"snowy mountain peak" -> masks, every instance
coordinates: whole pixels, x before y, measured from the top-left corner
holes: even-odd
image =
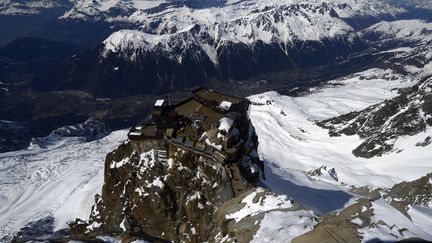
[[[146,14],[142,12],[132,14],[128,20],[141,24],[138,31],[120,31],[111,35],[104,43],[105,48],[102,52],[102,56],[106,56],[109,52],[116,53],[133,60],[136,53],[128,48],[135,50],[140,49],[147,51],[156,47],[164,46],[165,50],[180,49],[187,53],[186,47],[192,45],[197,47],[207,54],[214,64],[218,63],[217,53],[221,53],[221,47],[231,43],[252,46],[260,42],[267,44],[278,44],[284,50],[298,42],[309,41],[319,42],[332,39],[345,39],[350,43],[355,37],[354,29],[339,17],[332,5],[324,3],[318,4],[289,4],[285,5],[275,4],[261,8],[258,1],[247,5],[243,3],[228,5],[222,8],[206,9],[179,8],[174,12],[166,11],[156,14]]]
[[[195,50],[195,55],[206,52],[208,57],[216,63],[217,61],[215,51],[210,48],[206,48],[205,44],[197,42],[193,34],[194,25],[191,25],[183,30],[173,34],[157,35],[149,34],[136,30],[120,30],[110,35],[103,43],[103,48],[101,52],[101,58],[105,58],[112,54],[117,55],[127,60],[135,62],[144,59],[147,53],[149,55],[161,55],[180,63],[187,53],[189,51]],[[200,47],[202,44],[203,48]]]
[[[69,2],[66,0],[30,0],[26,1],[8,0],[0,1],[0,15],[31,15],[40,14],[44,10],[63,7]]]
[[[111,35],[103,42],[104,48],[104,53],[101,54],[104,56],[109,52],[115,53],[120,52],[127,52],[139,50],[139,49],[146,50],[150,49],[149,43],[145,40],[149,39],[147,34],[139,31],[133,30],[123,30],[116,32]]]
[[[125,16],[130,15],[137,11],[141,11],[159,6],[167,1],[162,0],[142,0],[144,1],[136,0],[76,0],[74,6],[64,14],[61,18],[65,19],[86,20],[91,20],[95,21],[102,20],[106,20],[111,22],[110,17],[113,17],[114,15],[121,16]]]
[[[368,34],[373,33],[381,37],[379,39],[405,39],[416,40],[426,37],[430,38],[430,34],[432,33],[432,23],[427,22],[420,20],[400,20],[398,21],[394,21],[390,22],[386,21],[383,21],[372,26],[363,31],[363,34]]]

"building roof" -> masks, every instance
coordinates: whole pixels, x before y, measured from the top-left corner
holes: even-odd
[[[165,99],[159,99],[161,100],[157,100],[154,105],[156,107],[160,107],[164,106],[165,102]]]
[[[131,138],[135,138],[150,137],[156,137],[156,132],[157,128],[156,125],[152,124],[147,124],[149,125],[138,125],[132,128],[128,135],[130,139]]]
[[[228,101],[223,101],[219,104],[218,108],[223,109],[221,110],[226,110],[226,111],[230,110],[232,103]]]
[[[202,104],[201,104],[194,99],[192,98],[190,98],[176,105],[175,111],[178,112],[179,115],[184,115],[182,116],[189,117],[193,115],[198,109],[198,108],[202,106]]]
[[[223,101],[225,101],[229,102],[233,104],[239,103],[244,100],[243,99],[238,97],[233,96],[224,94],[221,93],[210,89],[204,88],[200,88],[196,90],[195,89],[194,94],[208,101],[215,102],[219,104],[220,103]]]

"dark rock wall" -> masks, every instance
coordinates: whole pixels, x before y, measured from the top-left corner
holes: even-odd
[[[97,234],[104,233],[108,234],[123,233],[136,234],[144,236],[148,235],[162,239],[191,242],[203,242],[214,236],[218,231],[213,215],[216,208],[225,201],[233,197],[232,190],[224,169],[220,165],[211,163],[203,158],[182,150],[176,151],[177,155],[175,160],[160,159],[159,150],[155,152],[151,151],[139,155],[134,153],[130,143],[126,143],[107,156],[105,167],[105,181],[101,197],[97,197],[96,204],[92,211],[89,223],[88,231]]]

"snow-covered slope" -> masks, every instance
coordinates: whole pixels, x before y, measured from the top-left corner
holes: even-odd
[[[402,0],[398,1],[399,4],[409,6],[416,6],[416,8],[431,9],[432,9],[432,2],[428,0]]]
[[[380,0],[369,1],[363,0],[339,0],[335,1],[321,0],[306,1],[302,0],[284,0],[280,1],[276,0],[231,0],[227,1],[223,0],[204,0],[200,1],[188,0],[184,1],[178,0],[144,0],[140,1],[118,0],[77,0],[74,7],[64,14],[62,18],[66,19],[105,20],[110,22],[127,21],[127,22],[140,23],[145,22],[148,17],[155,13],[169,14],[175,8],[184,8],[189,15],[197,10],[197,14],[203,14],[199,10],[209,8],[218,13],[220,9],[226,12],[226,10],[235,10],[241,15],[243,15],[252,9],[270,9],[274,7],[293,5],[301,5],[301,6],[326,4],[332,7],[334,6],[336,11],[341,17],[348,18],[355,16],[367,16],[396,15],[407,11],[403,8],[391,2],[392,1]],[[206,12],[207,17],[214,18],[215,13]],[[178,18],[183,18],[179,15]]]
[[[143,11],[147,9],[155,8],[164,3],[170,1],[158,0],[94,0],[76,0],[73,7],[65,13],[62,17],[64,19],[89,20],[96,21],[101,20],[105,20],[106,17],[108,21],[114,21],[110,17],[116,9],[122,11],[118,11],[118,15],[116,20],[120,20],[121,16],[130,14],[134,11]]]
[[[355,111],[363,110],[369,106],[396,96],[398,92],[394,89],[414,85],[416,81],[408,77],[399,76],[387,70],[372,69],[345,79],[329,83],[337,86],[324,88],[305,96],[293,98],[279,95],[273,92],[252,96],[251,100],[257,105],[252,106],[250,114],[260,141],[260,153],[264,160],[271,166],[274,162],[277,167],[271,167],[269,171],[273,171],[278,167],[306,171],[313,170],[323,165],[336,169],[339,181],[347,184],[360,186],[371,185],[378,187],[389,187],[400,181],[416,179],[424,175],[424,169],[432,155],[427,147],[408,146],[408,142],[412,145],[414,139],[408,137],[402,139],[401,143],[408,147],[403,151],[372,159],[362,159],[354,156],[351,151],[363,141],[357,136],[330,137],[327,130],[321,128],[315,124],[315,120],[322,120]],[[430,131],[418,135],[426,137]],[[271,105],[266,105],[267,101],[271,101]]]
[[[374,25],[362,31],[362,36],[373,34],[382,41],[386,40],[390,40],[395,41],[395,40],[406,41],[418,41],[426,39],[431,39],[432,27],[432,23],[427,22],[415,19],[411,20],[402,20],[390,22],[386,21],[381,22]]]
[[[44,149],[36,148],[20,151],[0,154],[0,241],[9,241],[17,232],[21,228],[28,223],[53,217],[54,219],[53,225],[36,225],[36,228],[53,227],[55,231],[67,227],[66,223],[78,217],[86,218],[89,214],[96,193],[100,192],[103,182],[103,170],[105,155],[119,145],[126,137],[127,131],[117,131],[102,139],[88,142],[79,137],[59,138],[56,143]]]
[[[134,31],[122,31],[114,34],[105,41],[105,53],[114,50],[129,50],[129,54],[133,56],[137,50],[142,50],[145,43],[145,50],[151,49],[159,44],[164,46],[176,34],[178,39],[183,37],[182,32],[191,32],[191,36],[183,41],[195,43],[203,49],[214,63],[218,63],[216,53],[220,55],[220,47],[229,42],[253,45],[260,41],[266,44],[278,43],[281,49],[287,52],[290,46],[300,41],[319,41],[342,38],[352,42],[355,35],[352,27],[344,21],[344,18],[352,17],[357,15],[370,16],[378,16],[382,14],[390,14],[395,15],[404,10],[389,6],[377,8],[375,2],[362,1],[358,2],[344,1],[337,3],[321,1],[314,1],[306,3],[299,1],[234,1],[218,7],[197,9],[187,4],[183,7],[176,7],[168,4],[165,8],[160,7],[152,12],[134,8],[130,5],[126,5],[121,1],[115,2],[111,2],[113,8],[119,6],[130,11],[130,15],[126,16],[108,17],[106,21],[115,22],[126,21],[139,26],[139,29]],[[82,11],[72,9],[62,18],[69,19],[81,18]],[[101,8],[106,10],[88,14],[87,18],[94,17],[99,18],[109,9]],[[119,39],[123,40],[121,42],[115,41]],[[169,45],[173,48],[177,46]],[[170,48],[165,48],[168,52]]]
[[[402,20],[390,22],[384,21],[374,25],[360,32],[361,38],[369,43],[374,48],[384,50],[375,55],[385,55],[385,59],[382,65],[393,67],[391,68],[402,70],[410,74],[421,78],[432,74],[432,23],[418,20]]]
[[[410,89],[405,90],[398,97],[370,107],[360,112],[352,112],[339,117],[324,121],[321,123],[324,127],[329,128],[332,135],[338,135],[342,134],[351,135],[356,134],[363,138],[365,141],[353,150],[354,155],[368,158],[376,156],[380,156],[386,153],[397,151],[401,151],[414,145],[427,146],[430,139],[430,132],[432,124],[432,98],[431,94],[432,88],[432,79],[426,78]],[[399,140],[408,136],[411,142]],[[416,138],[419,141],[415,142]]]
[[[306,1],[302,0],[269,0],[192,1],[167,0],[145,1],[115,0],[76,0],[72,8],[60,18],[66,20],[91,22],[98,21],[106,22],[117,28],[124,28],[130,30],[114,33],[104,41],[102,56],[106,57],[108,53],[116,53],[128,60],[137,61],[136,56],[147,52],[166,53],[170,54],[171,59],[181,63],[180,55],[188,55],[186,43],[191,43],[205,53],[213,63],[217,64],[223,52],[231,51],[221,48],[228,43],[243,44],[254,47],[257,43],[276,44],[288,55],[290,48],[300,42],[310,42],[343,41],[347,46],[351,45],[356,36],[352,26],[357,26],[360,22],[372,19],[374,23],[382,19],[390,19],[409,12],[404,6],[388,0],[339,0],[335,1],[321,0]],[[172,53],[174,49],[179,53]],[[417,6],[413,3],[409,6]]]
[[[172,34],[179,34],[177,38],[182,38],[181,32],[192,30],[191,26],[198,26],[199,31],[193,31],[193,37],[184,41],[195,42],[207,53],[212,61],[216,63],[215,55],[219,46],[227,42],[240,43],[251,45],[261,41],[267,44],[274,43],[280,44],[282,49],[286,52],[289,46],[299,41],[319,41],[342,38],[346,41],[351,42],[353,38],[353,28],[345,20],[352,18],[379,18],[385,16],[396,16],[408,10],[384,0],[367,1],[343,0],[334,1],[320,0],[309,1],[297,0],[270,1],[266,0],[226,1],[219,0],[215,1],[209,0],[204,1],[156,0],[70,0],[71,7],[60,19],[67,21],[98,22],[105,22],[117,28],[131,28],[135,31],[145,33],[145,42],[164,45]],[[54,1],[50,0],[22,2],[8,0],[0,3],[0,13],[7,14],[25,13],[32,14],[38,14],[41,8],[51,8],[63,6],[69,1]],[[105,41],[105,50],[110,51],[115,42],[110,45],[106,45],[112,39],[118,39],[121,34],[123,41],[116,46],[116,50],[131,48],[127,53],[131,54],[132,50],[141,47],[143,42],[143,38],[131,39],[130,32],[123,31],[115,34]]]
[[[330,82],[328,86],[312,90],[310,94],[299,97],[290,97],[271,92],[249,97],[253,103],[250,115],[259,139],[258,153],[265,162],[267,179],[263,183],[275,192],[288,195],[309,208],[320,214],[342,209],[355,204],[359,196],[351,191],[352,187],[389,188],[396,183],[418,179],[432,170],[430,163],[432,156],[430,146],[416,146],[417,143],[432,135],[432,129],[428,129],[415,136],[401,137],[396,146],[400,151],[369,159],[355,157],[351,151],[363,142],[358,136],[350,136],[330,137],[327,130],[317,126],[316,121],[334,117],[352,111],[362,110],[371,105],[398,96],[396,88],[404,88],[415,84],[418,80],[412,77],[399,75],[389,70],[372,69],[346,78]],[[375,238],[394,240],[415,236],[427,239],[432,239],[426,225],[413,222],[383,200],[372,202],[370,207],[376,215],[371,218],[367,216],[369,222],[377,222],[382,219],[388,226],[367,226],[361,223],[364,218],[353,219],[362,214],[352,216],[353,222],[359,225],[355,228],[365,241]],[[414,214],[421,212],[416,218],[427,218],[431,209],[421,207],[419,211],[411,210]],[[394,224],[399,228],[407,228],[410,233],[401,234],[389,227]],[[316,237],[320,230],[305,234],[305,237]],[[276,241],[284,240],[281,235]],[[399,221],[393,220],[396,214]],[[335,222],[342,219],[331,219]]]
[[[387,56],[386,64],[416,77],[421,82],[412,88],[401,91],[398,97],[381,102],[359,112],[352,112],[321,122],[322,126],[330,129],[331,135],[336,136],[342,134],[350,135],[357,134],[364,139],[364,142],[352,151],[356,156],[367,157],[379,156],[388,152],[402,150],[413,145],[414,140],[418,139],[417,143],[422,144],[427,137],[423,137],[422,132],[426,132],[432,123],[430,119],[430,99],[432,67],[432,24],[415,20],[405,20],[393,22],[383,22],[373,26],[364,31],[370,36],[372,32],[380,40],[378,45],[389,45],[390,50],[380,53]],[[410,143],[398,141],[405,136],[413,136]],[[399,144],[399,148],[395,147],[394,144]],[[397,47],[391,44],[397,42]]]

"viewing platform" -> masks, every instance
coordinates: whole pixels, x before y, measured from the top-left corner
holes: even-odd
[[[169,151],[183,150],[216,162],[225,169],[232,186],[234,195],[238,195],[253,186],[243,175],[257,172],[249,170],[242,163],[246,155],[250,152],[246,145],[251,138],[249,131],[250,124],[247,115],[249,101],[245,99],[220,93],[206,88],[200,88],[193,91],[191,97],[174,105],[168,100],[162,99],[155,102],[151,118],[145,123],[132,127],[128,135],[134,149],[138,153],[146,152],[152,149],[166,150],[169,158],[175,158],[175,153],[169,154]]]

